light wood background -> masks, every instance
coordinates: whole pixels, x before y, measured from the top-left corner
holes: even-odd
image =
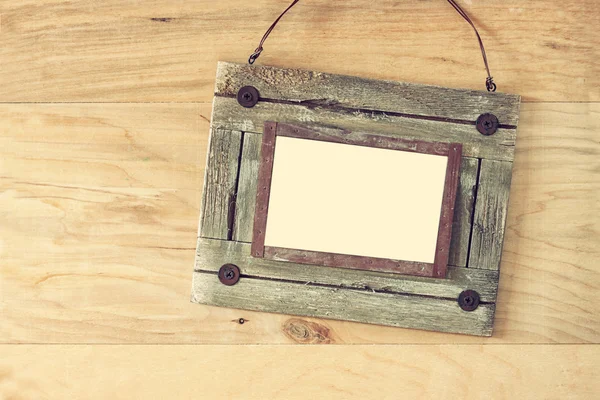
[[[154,0],[138,1],[0,0],[0,399],[83,398],[203,398],[219,399],[370,398],[592,399],[600,397],[600,62],[600,10],[596,0],[460,1],[481,28],[499,90],[523,95],[523,101],[494,336],[489,339],[205,307],[189,303],[214,78],[217,60],[244,62],[272,21],[289,0]],[[462,88],[483,89],[485,76],[474,34],[445,1],[377,1],[302,1],[274,32],[259,63]],[[299,343],[335,344],[339,346],[290,346]]]

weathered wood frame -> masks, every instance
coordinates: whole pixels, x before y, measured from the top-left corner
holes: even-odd
[[[462,151],[462,145],[458,143],[442,143],[404,140],[400,138],[365,135],[358,137],[348,134],[322,134],[316,131],[299,126],[268,121],[264,125],[256,202],[251,255],[255,257],[305,264],[396,273],[408,275],[445,278],[449,256],[452,227]],[[448,158],[434,262],[430,263],[359,256],[265,246],[265,241],[276,141],[278,136],[385,149],[443,156]]]
[[[197,252],[193,277],[192,302],[244,309],[485,336],[491,335],[493,323],[519,113],[520,96],[366,79],[299,70],[226,63],[219,63],[217,75]],[[461,144],[463,149],[446,279],[439,279],[293,263],[250,256],[263,127],[267,120],[304,126],[321,134],[344,133],[359,137],[370,134],[407,140]],[[485,112],[498,116],[500,127],[492,136],[480,135],[475,126],[476,119]],[[235,264],[241,269],[241,280],[234,287],[220,284],[217,274],[221,266],[228,263]],[[236,101],[237,90],[250,84],[260,92],[260,100],[254,108],[242,108]],[[478,308],[471,312],[463,311],[457,301],[459,294],[468,289],[478,292],[481,300]]]

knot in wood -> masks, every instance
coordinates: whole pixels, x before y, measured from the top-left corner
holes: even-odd
[[[316,323],[307,321],[297,318],[286,320],[282,328],[285,335],[296,343],[305,344],[328,344],[334,342],[329,328],[323,325]]]

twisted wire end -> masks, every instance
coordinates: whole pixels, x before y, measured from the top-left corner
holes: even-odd
[[[248,62],[251,66],[257,60],[261,53],[262,53],[263,49],[264,48],[260,47],[256,49],[249,58]]]
[[[489,92],[494,92],[496,91],[497,87],[493,80],[493,76],[492,78],[491,76],[486,79],[486,87]]]

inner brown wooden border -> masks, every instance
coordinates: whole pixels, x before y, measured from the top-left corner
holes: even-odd
[[[259,169],[258,184],[251,253],[253,257],[263,258],[304,264],[387,272],[409,275],[442,278],[446,276],[449,254],[455,203],[458,185],[462,152],[462,145],[457,143],[448,143],[413,141],[397,138],[366,134],[354,134],[350,132],[338,133],[325,133],[298,126],[273,122],[265,122],[262,143],[261,161]],[[427,154],[447,156],[448,162],[434,263],[428,263],[329,253],[271,247],[264,247],[265,239],[272,174],[276,140],[276,136],[281,136],[346,144]]]

